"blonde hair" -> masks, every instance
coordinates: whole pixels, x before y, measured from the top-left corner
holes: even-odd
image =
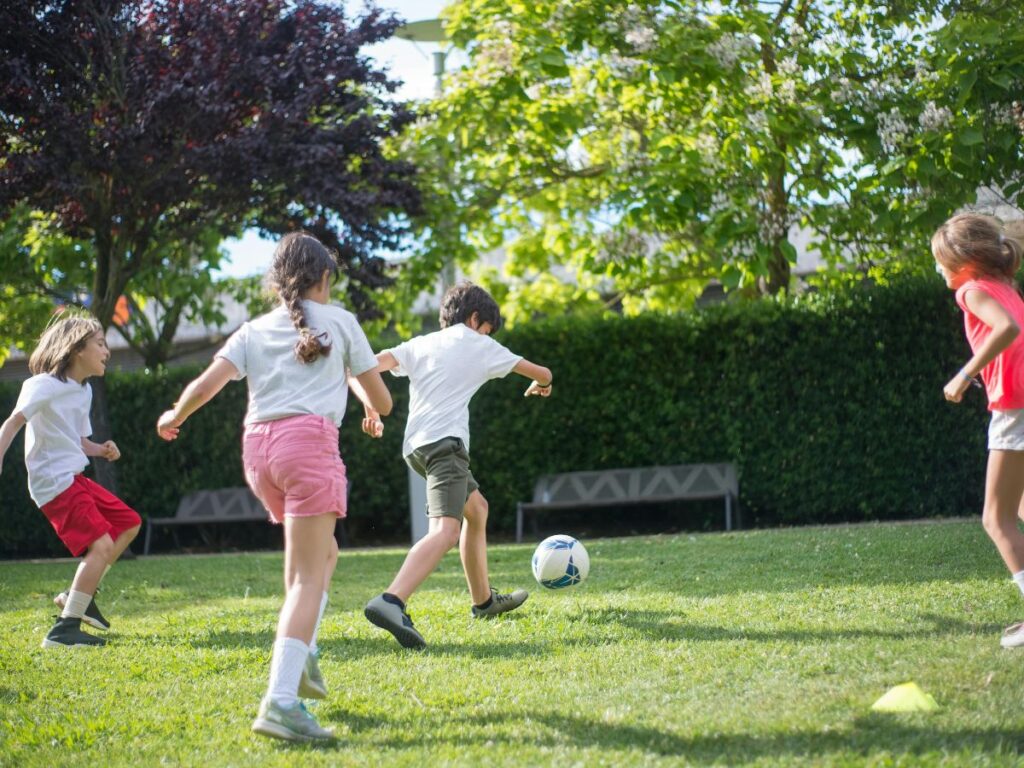
[[[50,374],[63,381],[67,381],[67,371],[77,353],[84,349],[90,337],[97,332],[104,332],[101,325],[93,316],[79,314],[68,316],[61,316],[45,330],[29,360],[29,370],[33,375]]]
[[[955,273],[965,270],[971,277],[987,276],[1012,283],[1021,264],[1022,246],[1016,238],[1007,235],[1001,222],[994,218],[978,214],[967,213],[954,216],[940,226],[933,236],[931,242],[932,253],[939,264]]]
[[[294,326],[299,332],[299,338],[294,347],[294,351],[298,360],[304,363],[312,363],[321,356],[328,356],[332,347],[327,332],[318,332],[308,327],[302,303],[302,295],[320,282],[325,271],[336,275],[338,271],[338,262],[334,254],[315,237],[307,232],[297,231],[285,235],[280,241],[274,253],[272,264],[266,279],[267,285],[279,295],[287,307]]]

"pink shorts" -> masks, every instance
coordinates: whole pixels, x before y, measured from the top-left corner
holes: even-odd
[[[95,542],[107,534],[115,540],[125,531],[141,525],[140,516],[120,499],[98,484],[78,473],[74,478],[71,486],[40,508],[47,517],[58,536],[74,557],[81,555]]]
[[[339,454],[339,434],[337,426],[330,420],[317,415],[304,415],[247,425],[243,437],[243,465],[248,485],[268,511],[273,522],[282,523],[285,516],[302,517],[332,513],[344,518],[347,513],[347,489],[346,468]]]

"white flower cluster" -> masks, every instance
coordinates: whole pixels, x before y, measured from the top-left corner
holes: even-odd
[[[636,75],[639,69],[643,66],[644,62],[633,57],[623,56],[617,53],[613,53],[606,57],[611,70],[619,77],[625,79],[629,79]]]
[[[717,137],[714,134],[706,133],[698,136],[695,142],[695,147],[701,158],[702,165],[709,170],[714,171],[720,170],[723,166],[720,154],[720,145]]]
[[[625,35],[625,39],[638,53],[647,53],[654,49],[656,42],[656,35],[655,30],[647,26],[641,26],[628,30]]]
[[[1012,104],[1005,104],[993,103],[988,106],[987,110],[992,121],[997,125],[1006,126],[1012,125],[1016,122],[1014,106],[1019,103],[1015,102]]]
[[[748,123],[751,129],[756,132],[765,133],[768,131],[769,126],[767,113],[763,110],[757,110],[748,114]]]
[[[914,64],[915,72],[915,81],[920,84],[925,85],[932,85],[938,82],[940,78],[939,73],[931,69],[926,61],[922,59],[917,59]]]
[[[769,74],[762,72],[745,88],[745,94],[751,101],[762,102],[767,102],[773,97],[774,89],[771,76]]]
[[[729,209],[730,205],[730,199],[727,193],[722,190],[717,190],[712,196],[711,202],[707,211],[708,215],[712,218]]]
[[[789,222],[787,217],[784,213],[778,212],[769,208],[760,211],[758,218],[758,236],[762,242],[773,243],[777,242],[786,237],[789,227]]]
[[[731,69],[740,61],[752,55],[758,48],[757,42],[748,37],[730,33],[723,35],[708,46],[707,51],[718,63],[722,67],[727,70]]]
[[[907,137],[909,133],[909,128],[898,108],[894,107],[887,113],[883,112],[878,115],[878,121],[877,132],[884,151],[889,153],[894,152]]]
[[[858,90],[855,84],[847,77],[841,77],[838,81],[838,87],[830,93],[830,99],[837,105],[845,105],[854,103],[858,95]]]
[[[939,131],[946,127],[952,120],[952,112],[946,107],[937,107],[934,101],[928,101],[919,117],[919,125],[926,131]]]
[[[507,38],[499,40],[487,40],[482,43],[476,55],[476,60],[483,80],[488,84],[494,84],[503,77],[515,73],[515,53],[513,47]]]

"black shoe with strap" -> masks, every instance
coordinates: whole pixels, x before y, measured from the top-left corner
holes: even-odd
[[[91,599],[82,618],[85,623],[94,628],[106,631],[110,629],[110,623],[100,612],[96,603],[94,595]],[[54,603],[62,609],[65,607],[68,597],[67,592],[62,592],[54,598]]]
[[[55,624],[49,631],[41,643],[41,648],[69,647],[74,646],[102,646],[106,644],[106,639],[85,633],[81,629],[81,618],[65,617],[58,617]]]

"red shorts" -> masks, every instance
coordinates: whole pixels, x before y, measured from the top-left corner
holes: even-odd
[[[127,530],[141,525],[141,517],[117,497],[98,484],[78,473],[74,478],[72,485],[52,500],[43,505],[41,509],[50,522],[58,536],[74,556],[80,556],[97,540],[108,534],[114,539]]]
[[[343,518],[347,513],[347,486],[346,469],[338,450],[339,430],[331,420],[315,415],[304,415],[247,425],[243,438],[243,464],[248,485],[268,511],[273,522],[282,523],[285,517],[316,516],[331,513]]]

